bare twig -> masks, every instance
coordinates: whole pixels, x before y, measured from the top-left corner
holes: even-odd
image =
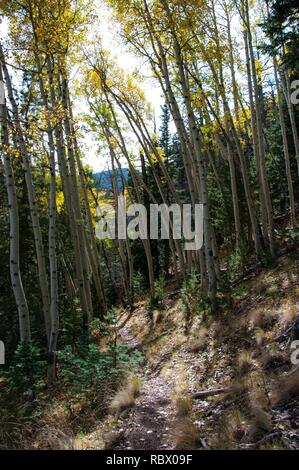
[[[232,388],[228,387],[224,387],[222,388],[214,389],[210,389],[197,392],[196,392],[192,394],[192,398],[196,399],[200,399],[220,394],[226,394],[232,391]]]

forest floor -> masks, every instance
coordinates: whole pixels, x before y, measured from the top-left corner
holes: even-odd
[[[280,258],[276,266],[269,269],[260,269],[234,287],[232,307],[221,312],[216,316],[204,315],[195,316],[187,327],[180,300],[168,297],[162,309],[152,312],[155,323],[148,318],[145,303],[141,301],[120,333],[120,340],[125,342],[131,350],[138,349],[143,353],[144,361],[138,373],[141,385],[140,394],[129,408],[119,412],[114,420],[108,420],[108,426],[103,428],[109,435],[105,447],[113,449],[299,449],[299,372],[292,373],[295,367],[290,362],[291,351],[284,333],[288,331],[299,311],[299,255],[293,253]],[[196,392],[228,387],[230,391],[197,399],[193,396]]]
[[[143,382],[141,393],[128,417],[121,420],[121,425],[122,433],[118,443],[113,447],[118,450],[127,449],[140,450],[149,449],[163,450],[172,448],[172,443],[168,433],[173,421],[174,411],[174,407],[171,402],[170,396],[172,391],[171,386],[162,378],[154,374],[149,373],[142,378]]]
[[[12,445],[28,449],[202,449],[299,449],[299,372],[291,373],[296,367],[290,362],[291,352],[287,334],[299,311],[299,250],[280,257],[274,267],[253,269],[250,275],[243,276],[233,285],[231,305],[222,305],[217,313],[212,315],[205,311],[186,320],[179,293],[170,285],[162,307],[148,315],[146,299],[138,301],[132,315],[120,308],[118,325],[122,325],[127,314],[128,319],[124,326],[118,328],[118,343],[125,343],[130,351],[139,350],[143,359],[136,370],[128,375],[118,390],[108,385],[93,393],[91,398],[66,395],[65,391],[56,391],[51,402],[45,393],[44,400],[50,404],[42,414],[19,420],[13,426],[15,437],[11,430],[8,436],[0,434],[0,440],[7,441],[6,448]],[[225,392],[198,398],[193,394],[220,388]]]

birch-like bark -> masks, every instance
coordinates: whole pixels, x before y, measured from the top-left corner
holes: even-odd
[[[62,88],[62,102],[65,114],[64,117],[64,128],[66,137],[69,168],[69,184],[71,204],[72,204],[74,217],[72,221],[74,224],[74,229],[76,236],[76,262],[79,279],[78,280],[80,295],[82,302],[83,314],[87,316],[87,322],[92,314],[92,304],[90,288],[88,277],[89,270],[85,242],[86,242],[82,224],[82,214],[81,210],[75,158],[74,147],[74,137],[71,130],[68,103],[68,95],[67,82],[65,77],[63,77],[61,86]]]
[[[118,124],[114,110],[108,96],[106,96],[112,115],[115,126],[117,130],[119,140],[114,135],[119,147],[127,161],[132,178],[137,203],[143,203],[140,194],[140,186],[139,184],[140,180],[137,180],[137,173],[134,167],[131,163],[128,151],[120,128]],[[141,240],[145,251],[147,262],[149,281],[151,292],[154,292],[155,284],[153,265],[152,253],[149,239],[147,238]],[[110,150],[120,169],[121,165],[111,144],[111,139],[112,135],[110,130],[108,128],[107,121],[101,124],[101,125],[107,141]],[[133,266],[130,246],[129,246],[129,241],[127,241],[127,253],[129,258],[130,288],[132,292],[133,286]],[[123,177],[123,181],[128,189],[128,185]],[[134,200],[132,192],[130,192],[131,199]],[[142,185],[147,190],[146,186],[142,180]]]
[[[170,11],[166,1],[163,0],[163,5],[170,23],[173,40],[173,44],[176,61],[182,89],[182,93],[188,116],[190,135],[191,135],[196,157],[198,167],[200,182],[201,201],[203,205],[204,215],[204,242],[205,254],[208,276],[208,295],[211,305],[213,311],[216,311],[216,304],[217,282],[213,244],[213,233],[211,224],[208,193],[206,179],[206,172],[204,158],[201,148],[201,143],[200,136],[190,97],[190,92],[184,66],[180,45],[173,28],[172,20]]]
[[[271,198],[266,167],[265,146],[262,119],[262,111],[259,86],[257,76],[256,63],[253,48],[248,0],[244,0],[244,14],[246,31],[245,34],[247,38],[253,84],[253,89],[255,100],[255,110],[259,158],[260,180],[260,187],[263,192],[262,203],[264,206],[264,225],[264,235],[266,235],[272,257],[275,256],[274,226],[273,221],[273,211]]]
[[[2,63],[2,67],[7,89],[8,97],[11,104],[14,121],[16,139],[21,154],[23,166],[25,171],[25,178],[27,190],[28,200],[33,230],[38,267],[39,283],[42,296],[42,301],[44,318],[47,338],[50,336],[50,298],[48,282],[43,241],[34,187],[32,176],[30,156],[28,154],[24,134],[22,128],[17,104],[15,100],[11,81],[5,61],[2,46],[0,42],[0,59]]]
[[[48,364],[47,381],[49,385],[55,383],[57,379],[56,366],[56,353],[59,328],[58,291],[58,277],[57,264],[56,241],[56,169],[54,135],[49,120],[47,122],[47,132],[49,151],[50,185],[49,208],[49,231],[48,235],[49,247],[50,290],[50,321],[51,321],[48,340]],[[42,70],[38,53],[35,57],[38,71],[39,81],[39,85],[42,101],[44,106],[47,111],[47,116],[49,116],[49,106],[48,99],[43,79]]]
[[[93,226],[91,210],[88,198],[86,187],[87,182],[81,160],[76,134],[73,123],[72,107],[69,99],[70,124],[74,142],[74,151],[78,170],[81,189],[83,197],[83,201],[87,222],[87,234],[86,245],[93,276],[96,292],[99,300],[101,312],[100,312],[102,316],[106,314],[107,310],[107,306],[106,302],[101,270],[101,262],[96,242],[95,231]]]
[[[273,61],[275,80],[277,92],[278,104],[280,124],[283,143],[283,148],[285,159],[286,174],[287,178],[289,198],[290,202],[290,217],[293,228],[296,223],[296,212],[294,194],[293,182],[291,168],[290,157],[286,126],[283,109],[283,105],[281,92],[278,73],[277,61],[274,55]]]
[[[228,149],[228,157],[230,173],[231,187],[233,207],[235,227],[236,237],[236,249],[240,248],[241,236],[241,232],[240,211],[238,197],[236,174],[235,162],[232,148],[230,142],[227,143]],[[233,45],[231,33],[231,21],[229,13],[229,9],[228,5],[224,2],[224,6],[226,17],[227,29],[229,52],[229,64],[231,76],[231,80],[233,93],[234,107],[234,112],[237,122],[239,119],[239,114],[238,91],[236,80],[235,67],[233,49]],[[228,123],[226,118],[227,128],[228,133]]]
[[[289,75],[289,71],[287,69],[284,71],[285,83],[285,94],[291,125],[293,139],[294,143],[295,151],[295,155],[297,166],[297,175],[299,179],[299,141],[298,132],[297,128],[295,115],[294,111],[294,107],[291,101],[291,88]]]
[[[126,102],[112,92],[115,99],[123,111],[145,154],[149,163],[156,183],[164,205],[168,203],[161,179],[155,168],[151,154],[155,156],[157,160],[168,185],[170,193],[177,204],[181,205],[178,195],[168,172],[167,171],[165,166],[157,149],[149,135],[148,131],[142,118],[137,111],[135,112],[130,108]],[[185,262],[181,246],[178,240],[174,240],[174,242],[179,260],[181,273],[184,274],[185,270]],[[170,221],[171,229],[173,224]]]
[[[20,239],[19,228],[19,221],[18,206],[15,183],[14,174],[11,159],[12,150],[9,143],[8,116],[5,98],[5,92],[2,68],[2,63],[0,60],[0,77],[1,97],[3,100],[0,104],[1,140],[1,154],[2,154],[6,188],[8,197],[8,209],[10,229],[10,273],[12,286],[18,312],[19,322],[20,341],[24,344],[29,344],[30,340],[30,325],[29,310],[22,282],[20,267],[20,254],[19,243]]]
[[[220,121],[214,108],[207,97],[203,94],[207,105],[220,127],[227,142],[235,146],[236,153],[237,153],[240,166],[248,211],[252,228],[252,232],[255,248],[255,252],[258,258],[261,259],[262,253],[262,247],[261,238],[256,211],[249,179],[247,164],[242,147],[241,146],[238,134],[234,124],[230,108],[225,95],[223,95],[223,87],[220,85],[217,74],[213,65],[207,58],[207,61],[210,67],[218,89],[222,97],[225,111],[229,121],[229,127],[231,134],[231,136],[226,132]],[[222,144],[221,139],[216,137],[217,141],[217,144],[223,153],[227,155],[226,147]],[[200,88],[203,93],[202,85],[198,77],[192,76]]]

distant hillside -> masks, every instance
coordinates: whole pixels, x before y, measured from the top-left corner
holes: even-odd
[[[112,178],[112,170],[105,170],[100,172],[92,174],[94,179],[95,179],[96,184],[96,188],[99,190],[111,190],[113,189]],[[119,189],[122,190],[123,188],[123,184],[120,170],[118,169],[116,170],[117,176],[117,181]],[[128,179],[129,171],[127,168],[124,168],[123,170],[122,168],[123,174],[126,180]]]

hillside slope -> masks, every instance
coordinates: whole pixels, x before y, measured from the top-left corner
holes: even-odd
[[[130,410],[122,411],[112,427],[111,441],[106,443],[107,448],[134,449],[145,449],[178,448],[182,449],[253,448],[299,448],[299,379],[298,372],[289,374],[294,368],[290,361],[290,348],[285,333],[292,324],[299,310],[299,256],[293,254],[279,259],[277,266],[271,269],[265,269],[234,288],[232,307],[214,317],[202,315],[194,316],[186,331],[186,321],[180,300],[168,298],[164,304],[164,308],[154,312],[155,325],[149,320],[145,303],[141,302],[120,332],[122,339],[132,349],[139,349],[144,354],[144,361],[139,373],[141,384],[140,396]],[[228,388],[217,393],[196,399],[195,394],[200,391]]]

